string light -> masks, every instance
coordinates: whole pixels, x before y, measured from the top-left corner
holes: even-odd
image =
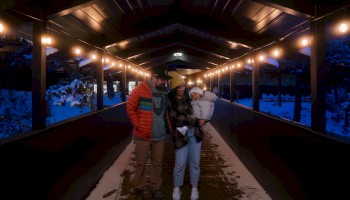
[[[0,16],[0,33],[3,33],[5,31],[5,27],[4,22],[3,24],[1,17],[1,13]]]
[[[348,8],[346,6],[343,10],[342,19],[339,21],[341,21],[339,25],[338,30],[341,34],[346,33],[348,30],[348,19],[345,18],[348,18],[347,12]]]
[[[272,51],[274,52],[272,53],[273,57],[279,57],[280,55],[280,51],[276,49]]]
[[[62,30],[59,27],[58,31],[62,32],[63,34],[75,39],[96,49],[103,50],[110,54],[112,54],[105,49],[106,48],[101,48],[97,46],[95,46],[91,44],[73,36],[67,32]],[[42,45],[49,45],[53,43],[53,39],[47,35],[46,35],[41,38]],[[17,10],[13,10],[9,8],[6,9],[8,9],[40,22],[45,23],[47,23],[47,21],[34,17],[18,11]],[[79,47],[74,47],[72,48],[75,55],[80,55],[83,53],[81,48]],[[145,69],[139,66],[140,70],[136,70],[136,72],[145,76],[150,76],[149,73],[150,72],[143,72]],[[4,23],[2,21],[0,15],[0,33],[6,32],[5,31],[6,27]],[[114,55],[117,59],[122,61],[129,62],[124,59],[120,58],[119,57]],[[90,57],[94,60],[98,59],[96,58],[98,57],[94,54]],[[106,58],[106,59],[102,61],[107,63],[110,61],[109,58]],[[120,68],[123,67],[123,63],[121,62],[119,65]],[[111,66],[115,66],[115,65],[114,61],[111,65]],[[130,68],[131,66],[129,65],[128,67]],[[135,64],[130,63],[133,65]],[[48,24],[51,25],[51,24],[52,23]]]
[[[309,40],[305,38],[304,37],[301,41],[301,45],[305,47],[306,46],[309,44]]]
[[[339,31],[342,33],[344,33],[348,31],[348,25],[345,23],[341,23],[339,26]]]
[[[263,61],[265,59],[264,55],[260,55],[259,58],[260,61]]]
[[[76,48],[74,52],[75,52],[76,55],[80,55],[81,53],[81,52],[80,48]]]
[[[0,33],[4,32],[5,29],[3,24],[0,19]]]
[[[340,31],[339,32],[343,33],[347,32],[349,28],[347,24],[344,22],[340,24],[338,30]],[[42,44],[43,44],[47,45],[52,44],[52,40],[50,37],[46,36],[42,38]],[[4,32],[5,31],[5,27],[0,18],[0,33]],[[302,41],[302,45],[305,46],[309,45],[309,40],[307,39],[303,39]],[[275,50],[272,55],[275,57],[281,56],[280,55],[280,51],[276,50]],[[75,50],[75,54],[79,55],[82,53],[80,48],[76,48]],[[335,12],[336,12],[340,11],[338,10],[331,13],[321,17],[322,18],[314,19],[314,21],[315,21],[327,16],[328,15],[330,15]],[[29,16],[23,13],[19,13],[29,17],[30,17],[36,20],[41,21],[40,19],[37,19],[31,16]],[[214,72],[216,73],[220,73],[220,71],[224,71],[228,69],[227,68],[226,66],[224,69]],[[281,38],[283,38],[284,39],[292,34],[290,32],[289,34]],[[181,56],[181,53],[175,53],[174,56]],[[87,43],[87,42],[81,41],[88,45],[93,46],[93,45]],[[259,60],[263,60],[264,58],[259,57]],[[101,48],[94,46],[95,48],[100,49],[102,49]],[[293,34],[298,32],[299,31],[294,31]],[[248,63],[250,63],[253,61],[249,60]],[[93,60],[97,58],[93,56]],[[106,59],[106,63],[107,62],[110,60]],[[238,64],[237,67],[240,67],[240,64]],[[234,68],[234,65],[232,65],[231,68]],[[122,68],[121,64],[118,65]],[[261,48],[258,48],[254,50],[257,50]],[[121,58],[120,58],[120,60],[125,60]],[[227,62],[231,62],[233,60],[231,60]],[[217,68],[220,67],[222,66],[217,66]],[[345,12],[346,8],[345,10],[344,8],[344,14]],[[242,56],[240,57],[242,57],[246,55],[246,54]],[[141,72],[137,70],[135,70],[138,72]],[[304,26],[300,26],[299,28],[302,27]],[[269,45],[265,45],[265,46],[269,46],[270,44]],[[72,35],[66,34],[70,36]],[[128,67],[130,68],[130,64]],[[239,58],[234,59],[235,60]],[[303,31],[306,29],[302,30]],[[224,65],[226,64],[225,62]]]
[[[45,36],[43,36],[41,40],[42,44],[46,45],[50,45],[52,42],[52,41],[51,37]]]

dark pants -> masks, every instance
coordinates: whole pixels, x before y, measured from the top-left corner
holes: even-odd
[[[146,164],[150,156],[151,161],[150,178],[150,182],[152,190],[159,190],[162,183],[161,175],[163,154],[164,150],[165,140],[157,141],[148,141],[137,139],[135,139],[135,162],[136,160],[135,169],[135,175],[133,179],[133,183],[136,190],[142,190],[147,184],[146,173]]]

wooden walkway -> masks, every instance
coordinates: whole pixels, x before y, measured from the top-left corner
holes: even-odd
[[[212,200],[216,199],[225,200],[269,200],[271,198],[249,172],[243,165],[212,126],[208,124],[202,146],[201,171],[199,186],[200,199],[207,200]],[[132,179],[134,170],[133,166],[134,164],[133,153],[134,145],[132,141],[127,147],[123,153],[105,173],[96,187],[85,200],[133,200],[135,197],[129,181]],[[174,164],[174,151],[170,136],[167,140],[164,156],[163,169],[163,184],[161,189],[167,199],[172,199],[173,180],[172,175]],[[187,169],[183,187],[181,188],[182,192],[182,199],[189,199],[191,187],[189,182],[189,174]],[[146,189],[146,200],[152,199]]]

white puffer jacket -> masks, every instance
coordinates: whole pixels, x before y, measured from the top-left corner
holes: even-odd
[[[203,119],[207,121],[211,119],[214,109],[214,103],[218,97],[217,96],[216,94],[209,91],[203,91],[204,93],[203,97],[200,99],[196,101],[191,100],[191,104],[193,108],[193,113],[195,117],[199,119]]]

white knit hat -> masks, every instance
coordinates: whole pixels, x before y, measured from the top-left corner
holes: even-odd
[[[203,90],[198,87],[194,87],[189,91],[189,95],[191,98],[191,93],[195,92],[200,94],[203,95],[204,95]]]

